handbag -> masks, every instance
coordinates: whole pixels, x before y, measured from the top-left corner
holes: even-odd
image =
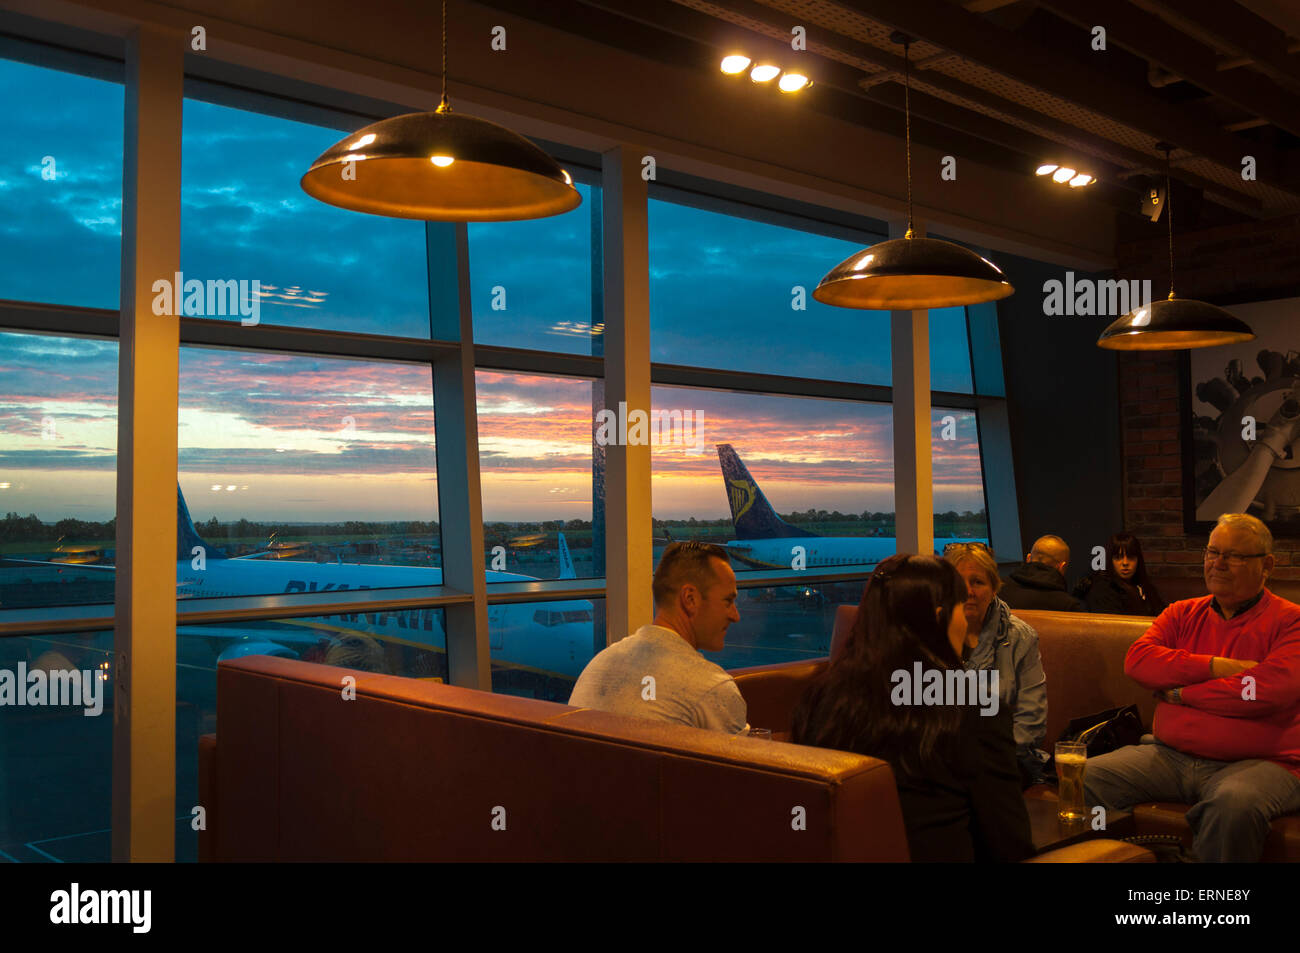
[[[1139,744],[1144,731],[1136,704],[1111,709],[1095,714],[1073,719],[1069,722],[1058,740],[1064,742],[1080,742],[1086,744],[1087,758],[1093,758],[1125,746]],[[1054,755],[1043,768],[1048,783],[1055,783]]]
[[[1121,747],[1138,744],[1143,734],[1143,728],[1136,704],[1128,705],[1070,721],[1059,740],[1084,743],[1087,747],[1087,756],[1091,758],[1113,751]]]

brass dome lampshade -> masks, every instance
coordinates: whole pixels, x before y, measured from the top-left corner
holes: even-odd
[[[1157,143],[1166,155],[1166,202],[1170,271],[1170,289],[1168,298],[1137,308],[1113,322],[1104,330],[1097,342],[1099,347],[1114,350],[1167,350],[1209,347],[1251,340],[1256,336],[1250,327],[1227,311],[1205,302],[1177,297],[1174,290],[1174,255],[1169,158],[1172,147],[1169,143]]]
[[[342,139],[316,159],[301,180],[303,190],[323,202],[351,210],[400,218],[456,222],[525,220],[565,213],[582,203],[571,177],[549,155],[525,138],[496,123],[452,112],[446,93],[446,1],[442,5],[442,100],[434,112],[410,113],[375,122]]]
[[[842,307],[881,310],[916,310],[990,302],[1009,296],[1015,290],[995,264],[964,247],[940,239],[914,237],[911,176],[910,101],[910,37],[897,31],[891,38],[904,45],[908,224],[904,238],[885,241],[857,252],[830,271],[812,294],[821,303]]]

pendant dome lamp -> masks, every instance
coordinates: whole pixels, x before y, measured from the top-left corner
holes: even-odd
[[[896,31],[890,38],[904,47],[908,227],[904,238],[890,240],[862,249],[829,271],[812,294],[819,302],[840,307],[883,310],[915,310],[989,302],[1009,296],[1015,290],[995,264],[962,246],[938,239],[914,237],[911,169],[910,104],[910,36]]]
[[[1138,308],[1111,323],[1103,332],[1096,343],[1100,347],[1113,350],[1167,350],[1209,347],[1251,340],[1256,336],[1249,326],[1225,310],[1204,302],[1176,297],[1174,289],[1175,272],[1169,156],[1173,146],[1162,141],[1156,144],[1166,155],[1166,206],[1164,212],[1167,218],[1170,271],[1170,289],[1168,298]]]
[[[399,218],[455,222],[524,220],[559,214],[574,209],[583,201],[570,176],[549,155],[523,137],[496,123],[452,112],[447,96],[447,51],[446,0],[442,4],[442,96],[436,111],[406,114],[375,122],[349,135],[320,155],[301,179],[301,187],[312,197],[341,208]]]

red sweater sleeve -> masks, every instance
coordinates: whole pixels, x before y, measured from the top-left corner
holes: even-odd
[[[1211,678],[1210,664],[1213,656],[1192,653],[1177,647],[1177,637],[1186,609],[1192,604],[1191,600],[1172,604],[1160,614],[1147,632],[1132,644],[1127,653],[1125,661],[1125,673],[1143,687],[1154,691],[1200,683]]]
[[[1252,718],[1268,715],[1300,705],[1300,616],[1296,616],[1278,636],[1266,656],[1255,666],[1239,674],[1205,681],[1184,688],[1181,694],[1182,703],[1200,710],[1229,717]],[[1246,678],[1254,678],[1253,697],[1243,698]]]

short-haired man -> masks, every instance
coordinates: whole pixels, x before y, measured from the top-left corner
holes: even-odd
[[[1060,536],[1045,535],[1035,541],[1022,566],[1012,571],[999,592],[999,596],[1011,609],[1036,609],[1066,611],[1084,611],[1086,607],[1082,602],[1067,592],[1065,574],[1070,556],[1069,546]]]
[[[1155,743],[1125,747],[1089,760],[1085,774],[1085,802],[1121,810],[1148,801],[1180,801],[1193,806],[1186,816],[1195,834],[1194,849],[1202,861],[1254,862],[1260,858],[1273,818],[1300,810],[1300,607],[1271,593],[1264,585],[1274,565],[1271,533],[1260,520],[1245,514],[1221,515],[1204,552],[1204,575],[1209,596],[1172,603],[1128,650],[1125,673],[1159,698],[1153,725]]]
[[[725,550],[717,545],[693,542],[673,542],[663,551],[652,585],[656,612],[654,622],[601,651],[589,662],[576,683],[568,704],[733,733],[747,730],[746,705],[733,678],[721,667],[701,656],[700,651],[721,651],[728,626],[738,620],[736,579]]]

